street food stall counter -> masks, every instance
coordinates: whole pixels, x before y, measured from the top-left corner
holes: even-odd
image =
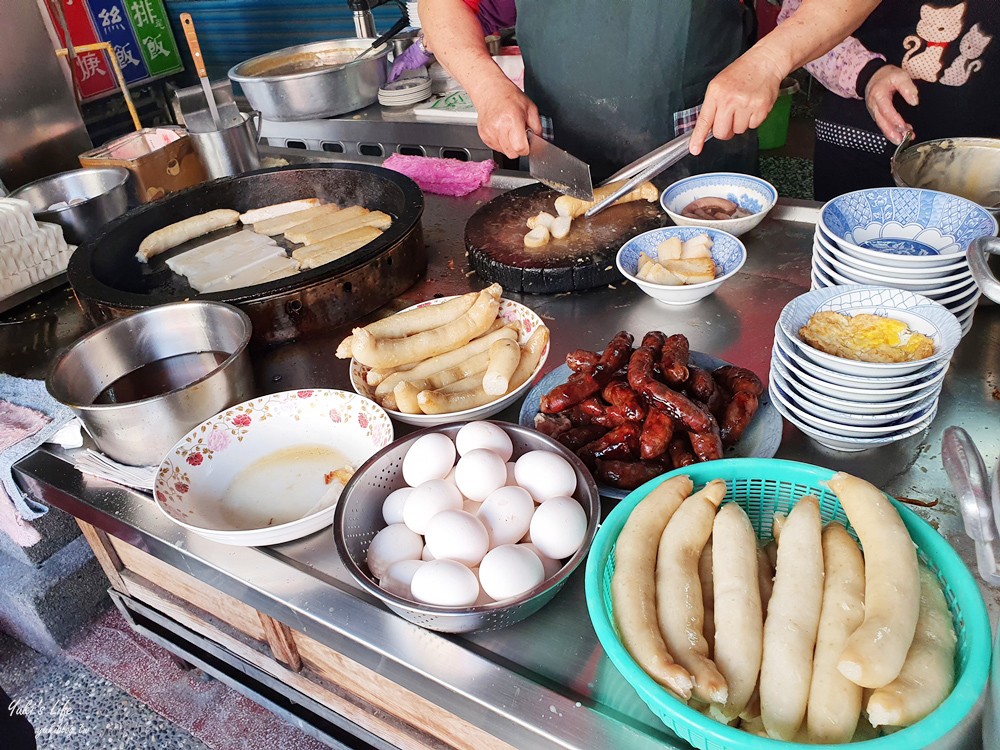
[[[582,566],[548,606],[512,627],[457,636],[434,633],[403,620],[357,587],[338,558],[330,528],[274,547],[228,547],[193,534],[167,519],[143,493],[81,474],[61,449],[45,447],[15,466],[21,485],[32,496],[75,516],[109,579],[112,598],[134,627],[188,662],[229,683],[333,746],[432,748],[687,748],[642,703],[601,649],[587,612]],[[588,291],[548,295],[508,295],[533,309],[550,327],[552,353],[545,370],[558,366],[565,353],[580,347],[600,349],[617,331],[684,333],[694,349],[767,375],[776,320],[784,304],[809,288],[810,247],[819,205],[781,201],[762,224],[743,237],[749,256],[743,270],[715,294],[690,307],[664,307],[630,283],[617,283]],[[977,441],[989,466],[997,462],[1000,396],[1000,309],[984,303],[955,355],[931,428],[899,443],[861,453],[842,453],[822,448],[786,423],[778,457],[851,471],[903,501],[938,530],[974,572],[976,557],[940,459],[943,430],[959,424]],[[468,218],[487,201],[527,180],[498,173],[489,185],[459,199],[427,195],[422,227],[430,260],[425,277],[389,305],[396,310],[431,297],[462,293],[485,286],[469,268],[462,236]],[[257,389],[265,393],[312,387],[350,389],[347,362],[333,356],[349,326],[278,345],[254,356]],[[40,378],[53,353],[87,328],[71,294],[59,290],[18,311],[23,324],[9,327],[2,347],[28,370],[16,373]],[[954,733],[957,748],[979,732],[972,714]],[[1000,614],[1000,593],[981,586],[994,627]],[[517,422],[519,403],[495,417]],[[605,515],[616,501],[602,500]]]

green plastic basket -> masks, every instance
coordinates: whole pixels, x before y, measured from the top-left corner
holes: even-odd
[[[726,481],[728,490],[725,502],[736,501],[745,509],[761,541],[770,539],[773,513],[789,511],[799,497],[809,494],[818,497],[824,522],[839,520],[854,534],[836,496],[821,483],[835,475],[833,470],[802,463],[775,459],[736,458],[697,464],[662,475],[637,489],[620,502],[599,529],[592,546],[586,569],[586,596],[589,613],[597,635],[607,655],[653,713],[678,736],[700,750],[804,750],[817,746],[762,738],[712,720],[673,697],[644,672],[623,647],[614,624],[610,592],[615,543],[631,511],[661,482],[680,473],[691,477],[696,491],[716,477]],[[856,748],[863,745],[866,750],[910,750],[927,747],[942,739],[972,711],[986,685],[991,656],[991,632],[985,605],[974,579],[954,550],[930,525],[892,499],[918,549],[918,558],[938,575],[953,617],[958,640],[955,687],[949,697],[930,715],[914,725],[879,738],[856,743],[824,746],[830,748]]]

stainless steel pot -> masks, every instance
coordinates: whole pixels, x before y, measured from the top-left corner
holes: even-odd
[[[988,262],[989,255],[1000,255],[1000,239],[992,237],[981,237],[976,239],[970,244],[967,255],[970,269],[973,277],[985,296],[994,302],[1000,303],[1000,283],[990,269]]]
[[[239,84],[253,109],[260,111],[265,119],[275,121],[293,121],[335,116],[366,107],[376,102],[379,88],[385,84],[388,71],[387,58],[390,47],[385,45],[364,59],[354,62],[354,58],[372,44],[373,39],[347,38],[295,46],[250,59],[235,66],[229,72],[230,79]]]
[[[260,129],[260,113],[256,112],[250,114],[237,112],[238,122],[223,129],[200,132],[189,131],[188,135],[202,163],[209,179],[236,175],[255,170],[260,167],[258,144]]]
[[[33,214],[38,221],[54,223],[62,226],[67,243],[78,245],[97,234],[112,220],[125,213],[128,201],[126,186],[130,173],[127,169],[117,167],[79,169],[48,176],[23,186],[11,193],[11,197],[26,200],[31,206]],[[69,204],[59,208],[49,209],[59,202]]]
[[[100,326],[69,347],[55,360],[46,383],[49,393],[74,411],[101,450],[116,461],[131,465],[156,465],[181,437],[204,420],[228,407],[254,397],[254,380],[247,346],[252,332],[249,316],[233,306],[214,302],[190,301],[158,306]],[[184,385],[144,398],[107,404],[108,389],[124,382],[120,379],[149,365],[154,367],[142,384],[153,391],[157,382],[166,382],[162,363],[169,360],[181,365],[196,378]]]
[[[912,133],[908,133],[894,153],[891,168],[897,186],[933,189],[963,197],[984,207],[1000,219],[1000,139],[982,138],[953,138],[934,140],[916,144],[912,144]]]

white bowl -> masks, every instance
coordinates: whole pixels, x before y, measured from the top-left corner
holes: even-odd
[[[933,399],[921,410],[891,424],[874,425],[841,423],[814,415],[800,405],[802,401],[783,389],[779,382],[771,381],[770,390],[780,395],[783,403],[800,421],[818,430],[842,437],[865,438],[879,438],[905,431],[924,421],[929,413],[937,410],[937,399]]]
[[[881,413],[860,413],[852,409],[829,408],[818,403],[812,398],[813,394],[790,378],[786,378],[777,368],[773,368],[770,373],[771,381],[777,385],[793,404],[813,417],[838,425],[843,425],[843,430],[832,430],[839,433],[852,428],[887,427],[905,422],[915,415],[922,415],[939,400],[940,390],[933,392],[916,403],[899,410]]]
[[[203,422],[178,441],[159,465],[154,488],[155,505],[171,520],[189,530],[221,543],[244,546],[268,545],[294,540],[331,524],[338,496],[326,496],[327,472],[340,468],[345,461],[355,469],[393,440],[393,427],[386,413],[376,403],[350,392],[322,389],[303,389],[268,395],[236,405]]]
[[[840,286],[861,285],[868,285],[893,288],[916,293],[943,304],[942,300],[965,300],[977,290],[976,281],[970,276],[942,287],[930,282],[930,289],[919,289],[914,287],[929,285],[925,282],[914,283],[893,280],[889,277],[883,277],[877,281],[869,274],[862,274],[856,271],[846,272],[833,266],[819,254],[813,253],[813,265]]]
[[[719,172],[691,176],[677,181],[663,191],[660,198],[660,205],[676,225],[718,229],[739,237],[757,226],[774,206],[778,197],[776,189],[769,183],[757,177],[738,173]],[[691,201],[707,197],[726,198],[750,213],[747,217],[722,220],[705,220],[685,217],[680,213]]]
[[[684,226],[655,229],[633,237],[622,246],[616,256],[616,264],[620,272],[639,287],[644,293],[663,304],[679,306],[692,304],[715,292],[727,279],[733,276],[741,269],[747,258],[747,251],[742,242],[727,232],[716,229]],[[709,236],[713,243],[711,252],[718,274],[713,281],[675,286],[654,283],[637,278],[639,254],[644,253],[655,259],[657,246],[673,236],[685,241],[704,234]]]
[[[879,407],[885,404],[892,404],[940,386],[948,370],[947,366],[936,369],[926,376],[905,384],[888,388],[872,387],[868,380],[881,385],[884,379],[872,379],[856,378],[846,382],[830,382],[835,375],[822,370],[820,376],[811,372],[805,366],[814,367],[812,363],[796,361],[784,348],[782,344],[776,344],[772,350],[772,359],[776,359],[795,379],[809,386],[815,391],[820,391],[847,402],[855,402],[860,406]],[[776,341],[784,337],[779,331],[776,335]]]
[[[872,273],[891,274],[900,278],[913,279],[925,279],[956,274],[969,268],[965,254],[956,257],[952,263],[931,266],[903,266],[886,263],[880,259],[873,260],[849,254],[836,245],[835,240],[824,233],[818,224],[814,236],[814,244],[820,245],[827,254],[848,266]]]
[[[785,306],[779,317],[778,325],[785,334],[805,356],[824,368],[846,374],[873,377],[892,377],[916,372],[935,362],[950,358],[961,339],[961,327],[954,315],[936,302],[915,293],[883,287],[847,285],[812,291],[795,298]],[[907,324],[911,330],[925,334],[933,340],[934,352],[933,356],[910,362],[876,363],[851,360],[823,352],[807,344],[799,338],[798,332],[817,311],[832,311],[850,314],[868,313],[891,317]]]
[[[484,419],[501,411],[522,396],[530,387],[541,371],[549,354],[550,345],[547,344],[535,369],[531,375],[521,386],[489,403],[479,407],[438,415],[410,414],[394,410],[384,410],[394,419],[403,423],[425,427],[437,426],[457,421],[467,421]],[[524,344],[535,330],[544,324],[541,318],[528,307],[519,303],[501,298],[498,316],[511,323],[517,323],[520,328],[519,343]],[[374,399],[375,387],[368,384],[365,376],[370,368],[351,358],[350,365],[350,378],[353,389],[363,397]],[[443,297],[429,300],[405,309],[410,310],[429,305],[439,304],[455,297]]]
[[[814,260],[821,263],[824,268],[846,278],[848,283],[870,284],[898,288],[917,292],[933,298],[935,294],[948,294],[956,292],[964,288],[968,289],[974,280],[968,268],[960,272],[933,278],[906,278],[863,270],[859,270],[833,257],[817,243],[814,243],[813,252]],[[892,269],[886,269],[890,274]]]
[[[798,419],[777,393],[773,389],[769,389],[776,408],[781,415],[803,433],[819,444],[834,450],[845,452],[858,452],[895,443],[919,433],[930,425],[936,415],[936,408],[926,416],[924,420],[905,431],[898,433],[876,438],[858,438],[833,434],[814,427]]]
[[[942,387],[942,381],[922,388],[901,398],[878,402],[861,402],[831,395],[832,386],[813,379],[817,385],[812,385],[803,377],[803,373],[790,370],[781,359],[779,353],[773,352],[771,362],[771,371],[777,373],[792,392],[817,405],[836,412],[859,415],[885,415],[899,412],[916,405],[927,398],[938,395]]]
[[[835,244],[849,254],[894,266],[935,266],[953,263],[956,255],[964,255],[971,241],[981,236],[996,236],[998,223],[984,208],[959,196],[924,189],[889,187],[859,190],[836,197],[822,207],[818,223]]]

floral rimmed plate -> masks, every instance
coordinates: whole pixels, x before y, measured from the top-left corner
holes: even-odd
[[[170,519],[193,532],[222,543],[245,546],[277,544],[305,536],[331,524],[343,474],[333,474],[347,464],[355,469],[394,439],[393,427],[386,413],[376,403],[350,392],[324,389],[305,389],[268,395],[233,406],[195,427],[173,447],[158,468],[154,489],[156,506]]]

